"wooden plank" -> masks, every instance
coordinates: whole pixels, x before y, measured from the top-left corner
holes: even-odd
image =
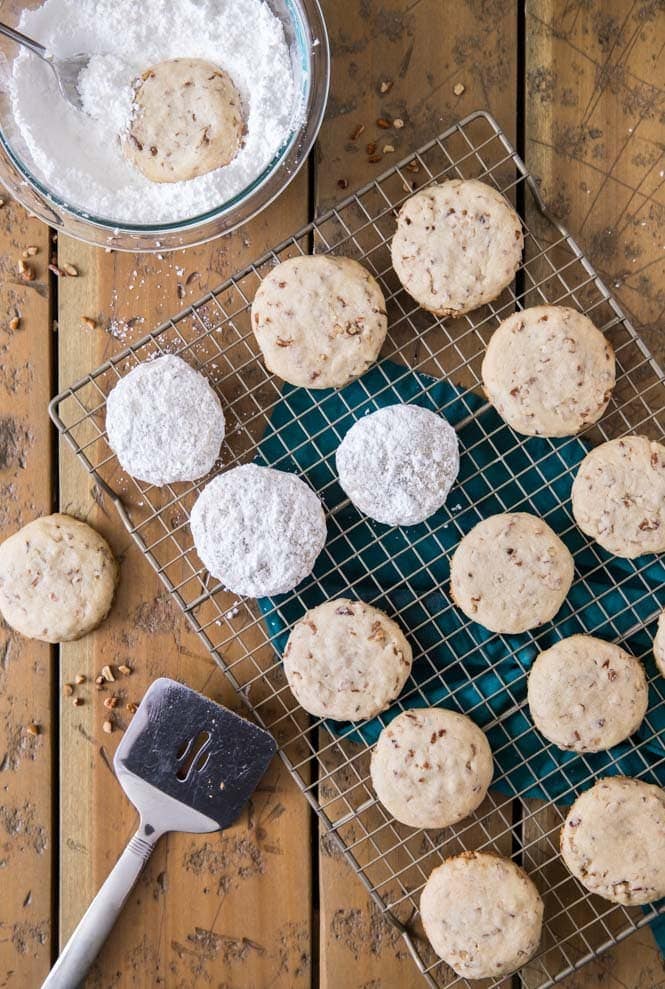
[[[665,347],[659,324],[663,314],[662,282],[665,269],[662,246],[662,219],[665,194],[662,117],[665,100],[657,70],[665,41],[665,24],[655,5],[617,0],[572,5],[559,0],[527,4],[526,37],[526,163],[539,181],[544,199],[552,213],[563,221],[592,259],[662,363]],[[665,977],[665,965],[648,928],[627,939],[560,985],[569,989],[594,989],[611,977],[619,986],[660,985]],[[566,875],[556,855],[557,831],[562,817],[556,810],[539,810],[533,801],[530,809],[538,811],[525,828],[524,840],[534,842],[527,855],[534,862],[546,863],[542,874],[553,885]],[[589,948],[579,936],[565,947],[571,962],[588,952]],[[525,988],[539,985],[543,972],[534,964],[522,978]],[[563,900],[576,896],[572,883],[558,891]],[[577,911],[579,927],[590,919]]]
[[[516,4],[509,2],[473,2],[457,5],[453,18],[447,5],[431,0],[408,4],[394,0],[356,5],[339,5],[330,0],[324,6],[333,49],[332,90],[328,114],[320,135],[316,191],[319,210],[342,198],[479,106],[488,108],[514,140],[516,125]],[[321,841],[320,870],[320,986],[324,989],[418,989],[424,983],[398,931],[390,925],[345,864],[334,844],[324,836]],[[505,820],[499,812],[487,814],[486,831],[497,834],[505,831]],[[480,831],[465,836],[471,847],[488,839]],[[394,844],[387,829],[374,839],[379,846]],[[358,856],[377,857],[369,841],[359,847]],[[362,825],[349,825],[349,840],[362,838]],[[412,840],[414,855],[423,855],[424,840]],[[402,120],[405,126],[384,128],[376,122]],[[437,853],[422,864],[430,870],[442,855]],[[371,817],[363,814],[366,828]],[[377,154],[381,161],[368,161]],[[336,776],[326,786],[334,787]],[[510,853],[510,839],[504,851]]]
[[[222,835],[196,837],[173,835],[162,841],[89,978],[90,986],[134,986],[219,984],[300,987],[310,984],[311,930],[310,816],[308,806],[277,759],[239,823]],[[79,672],[88,678],[80,691],[84,705],[63,704],[61,735],[61,938],[66,938],[135,827],[135,815],[109,770],[113,752],[129,716],[123,704],[140,699],[148,683],[162,673],[176,678],[237,709],[240,705],[229,686],[162,587],[104,497],[67,449],[62,448],[61,507],[87,519],[107,536],[123,564],[118,598],[109,620],[92,636],[61,648],[62,679],[72,681]],[[307,181],[303,172],[278,204],[237,234],[204,247],[162,257],[109,254],[63,239],[60,244],[60,261],[75,264],[81,275],[60,282],[60,383],[69,384],[233,272],[306,221]],[[127,663],[135,672],[100,693],[90,683],[105,663]],[[112,713],[117,730],[109,736],[101,728],[110,711],[102,703],[112,692],[123,701]],[[81,324],[81,315],[93,317],[100,325],[93,330]],[[198,272],[181,299],[177,286],[185,284],[192,272]]]
[[[47,644],[25,639],[2,624],[0,628],[0,888],[0,985],[31,986],[39,984],[49,967],[52,942],[51,913],[53,888],[52,779],[58,713],[52,707],[52,648]],[[51,393],[52,334],[48,264],[49,228],[29,217],[20,205],[7,201],[0,209],[0,524],[0,541],[34,518],[52,511],[52,445],[47,406]],[[18,274],[18,262],[29,245],[39,250],[30,260],[36,279],[25,283]],[[28,725],[39,725],[39,735],[29,734]],[[18,316],[20,322],[16,330],[9,324]],[[0,190],[3,201],[9,198]]]

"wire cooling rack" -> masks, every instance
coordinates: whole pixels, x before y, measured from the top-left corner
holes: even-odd
[[[558,853],[558,835],[566,807],[531,799],[527,789],[507,794],[500,778],[475,816],[441,832],[418,831],[398,825],[376,801],[369,780],[369,745],[355,726],[333,726],[306,716],[291,696],[267,629],[271,617],[252,600],[235,598],[209,577],[195,553],[188,524],[189,511],[205,482],[153,488],[125,476],[107,443],[104,429],[106,396],[119,379],[138,364],[162,353],[178,353],[206,374],[224,401],[228,430],[220,469],[261,457],[260,443],[269,424],[274,442],[280,442],[288,429],[270,422],[273,410],[285,400],[290,411],[288,453],[293,453],[293,427],[306,417],[289,403],[289,390],[265,369],[251,331],[249,307],[261,279],[277,262],[303,253],[334,252],[360,259],[379,279],[387,299],[390,329],[376,374],[384,374],[386,392],[395,382],[395,364],[407,375],[418,371],[424,394],[436,378],[480,394],[480,367],[487,341],[500,320],[515,309],[544,302],[568,304],[589,315],[611,340],[617,357],[619,381],[603,421],[584,436],[592,442],[636,431],[662,441],[665,437],[665,392],[662,373],[581,250],[559,224],[547,218],[536,186],[495,120],[479,111],[454,126],[224,284],[60,394],[51,404],[51,416],[74,451],[115,503],[125,525],[224,672],[259,720],[279,740],[281,757],[322,821],[327,849],[340,848],[384,915],[398,927],[430,987],[469,985],[430,952],[418,916],[419,894],[431,870],[444,857],[468,848],[494,850],[524,864],[545,899],[545,924],[540,952],[520,973],[528,989],[544,989],[657,916],[658,908],[624,908],[589,895],[564,869]],[[476,177],[494,185],[517,204],[525,220],[525,258],[514,285],[491,304],[456,321],[443,321],[419,309],[401,288],[391,267],[389,249],[397,210],[411,192],[433,180]],[[652,595],[645,576],[650,558],[630,576],[613,588],[618,606],[611,615],[602,597],[598,602],[598,623],[623,643],[635,632],[634,603]],[[331,468],[319,491],[324,501],[335,482],[334,451],[316,444],[331,428],[340,440],[339,418],[332,418],[320,393],[310,393],[321,424],[296,442],[313,450],[314,466]],[[286,599],[299,616],[313,587],[321,600],[346,585],[343,567],[326,559],[321,567]],[[542,451],[553,452],[549,440],[536,443],[512,433],[510,450],[496,453],[495,463],[509,463],[513,453],[523,454],[541,479],[541,489],[571,477],[563,458],[557,478],[541,474]],[[410,680],[391,713],[426,700],[422,685],[436,682],[442,671],[416,649],[419,680]],[[644,734],[629,743],[641,776],[648,777],[665,755],[647,760],[642,753],[655,739],[653,699]],[[349,560],[361,558],[344,511],[328,512],[329,542],[347,540]],[[483,513],[482,497],[464,523],[451,509],[441,523],[441,513],[419,530],[436,539],[438,525],[455,526],[459,538]],[[593,783],[594,772],[585,756],[579,756],[577,778],[561,796],[564,802]],[[587,540],[581,540],[588,560],[586,580],[602,573],[609,557]],[[526,669],[509,687],[514,712],[525,708]],[[474,417],[484,443],[493,440],[482,401],[476,399]],[[367,572],[363,595],[370,603],[386,595],[375,574]],[[532,503],[519,474],[510,481],[520,487],[526,508]],[[459,668],[472,686],[474,678],[458,654]],[[576,530],[568,510],[562,536]],[[432,562],[423,558],[416,568],[430,574]],[[610,773],[619,764],[610,752],[605,763]],[[657,708],[665,703],[653,676]],[[378,530],[369,527],[367,540],[379,540]],[[492,493],[503,506],[502,483]],[[408,546],[418,557],[420,536]],[[540,629],[527,638],[537,646]],[[461,455],[474,458],[473,445]],[[445,597],[442,612],[453,608]],[[381,370],[391,361],[391,376]],[[461,628],[473,626],[460,617]]]

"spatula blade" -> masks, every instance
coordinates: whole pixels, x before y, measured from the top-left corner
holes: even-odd
[[[269,733],[236,714],[181,684],[168,678],[160,678],[150,686],[116,752],[114,762],[117,775],[131,797],[131,779],[140,780],[213,821],[223,830],[234,822],[265,772],[276,751],[276,743]]]

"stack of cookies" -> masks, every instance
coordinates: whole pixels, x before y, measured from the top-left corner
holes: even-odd
[[[362,375],[377,360],[389,329],[384,295],[373,276],[353,259],[324,256],[294,257],[273,267],[255,295],[250,320],[267,368],[291,385],[311,389],[341,388]],[[190,515],[195,548],[208,573],[235,594],[257,597],[288,594],[311,573],[328,536],[322,500],[301,478],[268,467],[248,463],[225,471],[205,484]],[[512,430],[526,437],[573,437],[603,416],[616,383],[613,347],[586,316],[568,307],[541,305],[513,313],[497,327],[482,362],[482,381],[490,403]],[[442,317],[463,315],[493,300],[511,283],[521,262],[524,242],[521,220],[501,194],[481,181],[457,179],[422,189],[403,203],[392,244],[392,264],[403,286],[420,306]],[[410,678],[413,655],[405,631],[390,617],[364,601],[345,597],[326,601],[305,614],[292,628],[283,656],[284,670],[295,700],[312,716],[350,723],[373,718],[393,706]],[[421,894],[421,919],[434,950],[465,978],[500,977],[527,963],[539,944],[544,905],[532,880],[511,860],[469,850],[434,869]],[[494,776],[492,752],[484,732],[467,716],[441,707],[412,707],[387,721],[372,753],[370,772],[376,797],[387,813],[404,827],[445,829],[478,811]],[[145,483],[162,486],[202,480],[217,464],[225,432],[224,410],[206,378],[179,357],[167,355],[131,370],[108,396],[106,427],[109,442],[125,471]],[[553,620],[575,579],[573,559],[566,545],[544,520],[526,512],[507,512],[480,519],[457,545],[450,566],[450,598],[466,617],[494,633],[520,635]],[[340,486],[360,514],[387,526],[417,526],[442,508],[457,480],[460,458],[457,434],[443,416],[409,404],[384,407],[352,424],[335,453]],[[0,547],[0,607],[7,622],[25,634],[57,641],[87,633],[110,608],[117,572],[109,548],[90,528],[60,515],[35,522]],[[528,683],[528,704],[535,726],[552,746],[581,753],[604,751],[633,735],[646,715],[648,696],[643,664],[617,645],[584,634],[564,638],[535,659]],[[646,903],[665,895],[665,794],[657,787],[615,776],[598,782],[574,802],[562,830],[562,856],[584,887],[616,903]],[[629,436],[597,446],[582,462],[572,488],[572,512],[580,529],[610,554],[628,558],[665,551],[665,448],[643,437]],[[665,611],[653,648],[660,669],[665,674]]]

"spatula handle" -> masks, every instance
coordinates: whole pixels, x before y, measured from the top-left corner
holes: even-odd
[[[76,989],[84,979],[91,965],[109,934],[123,906],[152,852],[159,834],[155,833],[147,837],[138,831],[131,839],[108,877],[79,923],[43,984],[42,989]]]

